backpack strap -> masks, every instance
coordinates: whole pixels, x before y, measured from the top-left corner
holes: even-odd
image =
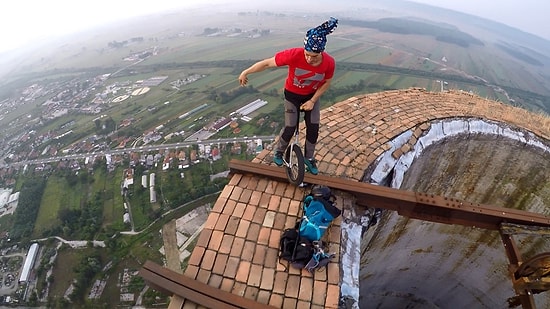
[[[309,261],[304,268],[308,270],[308,271],[312,273],[316,270],[318,271],[327,266],[330,261],[336,255],[333,253],[325,253],[322,241],[314,241],[313,244],[315,251],[312,257]]]

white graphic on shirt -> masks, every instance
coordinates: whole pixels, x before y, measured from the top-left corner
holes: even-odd
[[[293,83],[295,87],[302,88],[310,87],[314,89],[317,89],[319,85],[324,79],[325,75],[320,73],[317,73],[312,71],[296,68],[294,72],[294,78]]]

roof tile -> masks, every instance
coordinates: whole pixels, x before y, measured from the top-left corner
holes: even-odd
[[[276,195],[270,195],[264,194],[264,196],[268,196],[270,197],[268,209],[274,211],[275,211],[279,210],[281,203],[281,197]],[[284,210],[280,210],[280,211],[285,212]]]
[[[212,208],[212,212],[219,213],[221,213],[224,207],[227,200],[228,199],[222,198],[218,198],[218,200],[217,200]]]
[[[224,231],[227,225],[229,219],[229,215],[223,213],[219,215],[218,219],[214,228],[215,230]]]
[[[246,283],[248,279],[248,276],[250,271],[251,263],[248,261],[242,260],[239,264],[235,278],[235,279],[237,282]]]
[[[229,278],[224,277],[220,286],[220,289],[227,292],[231,292],[233,288],[234,282],[234,280]]]
[[[260,224],[252,222],[249,227],[246,239],[249,241],[256,242],[258,239],[260,228]]]
[[[247,283],[250,286],[259,287],[261,282],[262,270],[262,266],[257,264],[252,264],[251,266],[249,275]]]
[[[255,250],[256,245],[254,241],[250,241],[246,240],[244,245],[242,254],[241,255],[241,259],[244,261],[252,261],[252,260]]]
[[[244,213],[242,217],[242,219],[249,221],[252,221],[255,212],[257,208],[251,205],[247,205]]]
[[[240,201],[244,203],[250,203],[248,204],[253,205],[257,206],[257,200],[252,200],[252,197],[253,191],[249,189],[244,189],[240,197]],[[259,192],[255,191],[256,194],[259,194]]]
[[[230,256],[235,257],[240,257],[244,246],[245,240],[244,238],[236,237],[235,237],[233,241],[232,248],[231,246]]]
[[[241,219],[239,223],[239,225],[237,231],[235,235],[236,237],[240,237],[245,238],[248,232],[249,227],[251,222],[247,220]]]
[[[271,292],[266,290],[260,290],[257,297],[256,301],[263,304],[268,304],[270,300]]]
[[[285,214],[289,212],[290,203],[283,201],[283,199],[281,198],[278,199],[279,207],[279,212],[285,213]],[[272,201],[273,203],[273,198]]]
[[[259,178],[261,179],[256,179],[256,190],[260,192],[264,192],[268,191],[266,189],[269,183],[269,180],[265,178]]]
[[[299,291],[298,295],[298,299],[305,301],[309,303],[311,302],[313,291],[313,278],[303,277],[302,276],[300,283]]]
[[[244,297],[247,286],[245,283],[241,282],[235,281],[231,293],[232,293],[236,295]]]
[[[203,283],[207,284],[211,274],[211,272],[203,268],[200,268],[196,277],[196,280]]]
[[[248,285],[245,292],[245,298],[252,299],[252,300],[256,300],[258,296],[260,290],[259,289],[259,288],[249,285]]]
[[[326,297],[327,291],[327,285],[328,285],[326,281],[319,280],[315,280],[313,283],[313,288],[312,303],[318,305],[324,305]]]
[[[230,180],[227,186],[231,186],[232,187],[238,185],[238,184],[243,176],[244,178],[244,175],[240,174],[235,174],[234,176],[233,174],[231,178],[230,176]],[[227,193],[226,198],[228,195]]]
[[[268,245],[270,240],[271,229],[266,227],[260,226],[260,229],[258,235],[258,239],[257,243],[260,245]]]
[[[213,266],[212,271],[215,274],[219,275],[223,275],[224,273],[225,268],[227,264],[228,259],[228,255],[226,254],[217,254],[216,259]]]
[[[278,248],[268,248],[266,253],[265,260],[265,267],[271,268],[275,269],[277,267],[278,259],[278,255],[279,253]]]
[[[262,196],[262,192],[258,191],[249,191],[251,192],[248,203],[251,205],[253,205],[263,207],[260,202]],[[244,202],[247,200],[243,201]],[[243,199],[242,197],[241,199]]]
[[[217,221],[220,214],[216,212],[211,212],[208,217],[204,225],[204,228],[209,229],[214,229]]]
[[[253,255],[252,262],[254,264],[264,264],[265,256],[267,252],[267,247],[265,246],[256,246],[256,250],[255,250]]]
[[[244,189],[241,187],[234,187],[229,198],[236,201],[240,201],[240,197]],[[247,202],[249,201],[244,201]]]
[[[210,276],[208,283],[208,285],[216,288],[220,288],[223,278],[222,276],[216,274],[212,274],[212,276]]]
[[[227,184],[222,191],[219,196],[219,198],[224,199],[228,199],[233,190],[234,186],[230,184]],[[236,176],[239,177],[236,174],[234,177]],[[231,179],[230,182],[231,184]],[[233,180],[233,177],[232,178]]]
[[[207,248],[217,251],[218,250],[222,240],[224,233],[224,232],[216,230],[213,231]]]
[[[300,300],[298,300],[298,302],[296,306],[296,309],[310,309],[311,304],[309,303],[311,302]]]
[[[264,227],[272,228],[274,223],[276,212],[272,211],[267,211],[263,220],[262,225]]]
[[[227,224],[225,231],[225,233],[231,235],[235,235],[239,225],[240,218],[235,216],[231,216],[228,221]]]
[[[235,237],[231,235],[225,234],[222,239],[218,253],[225,254],[229,254],[231,250],[233,243],[233,241]]]
[[[302,208],[302,203],[301,201],[286,199],[288,198],[284,198],[280,201],[282,201],[282,203],[289,203],[288,215],[298,217],[298,214]]]
[[[273,228],[278,230],[282,230],[285,228],[286,220],[286,214],[284,213],[277,212],[275,215],[273,226]]]
[[[188,265],[184,273],[187,277],[189,277],[193,279],[195,279],[198,273],[199,269],[199,267],[195,265]]]
[[[274,283],[272,291],[274,293],[284,294],[286,290],[286,286],[288,279],[289,274],[283,271],[275,271],[275,276]]]
[[[197,266],[201,263],[204,253],[206,249],[204,247],[196,246],[191,255],[188,261],[188,264]]]
[[[327,267],[320,269],[315,272],[315,278],[316,280],[326,282],[327,280]]]
[[[285,297],[284,299],[282,308],[296,308],[297,304],[297,299],[288,297]]]
[[[272,290],[274,283],[275,273],[275,269],[271,268],[263,268],[262,271],[262,275],[261,279],[260,288],[264,290]]]
[[[246,208],[246,203],[237,203],[233,212],[233,216],[241,218],[243,215]]]
[[[282,308],[284,298],[283,295],[279,294],[272,293],[270,297],[269,304],[269,305],[273,306],[277,308]]]
[[[226,215],[232,215],[236,206],[237,202],[232,200],[227,200],[222,210],[222,213]]]
[[[325,302],[325,308],[330,309],[328,308],[334,309],[338,308],[338,304],[339,286],[335,284],[329,284],[327,288],[327,294]]]
[[[213,269],[212,268],[216,259],[216,256],[217,252],[213,250],[206,250],[204,253],[202,261],[200,267],[201,265],[201,269],[204,269],[209,271]]]
[[[270,232],[269,240],[268,245],[271,248],[277,249],[279,248],[279,244],[282,232],[281,230],[271,229]]]
[[[257,208],[254,214],[254,216],[252,220],[252,222],[260,224],[262,224],[264,220],[267,210],[268,209],[262,208]]]
[[[327,266],[327,271],[328,283],[331,284],[338,284],[340,279],[339,272],[339,265],[336,263],[329,263]]]
[[[224,277],[233,278],[235,278],[237,273],[238,268],[240,263],[240,259],[236,257],[230,256],[227,260],[227,264],[225,265],[224,274],[223,272]]]
[[[277,185],[278,182],[273,180],[268,180],[266,186],[264,190],[265,193],[269,194],[273,194],[275,193],[275,189]]]

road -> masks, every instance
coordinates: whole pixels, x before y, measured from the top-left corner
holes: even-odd
[[[183,148],[198,144],[207,145],[225,144],[239,142],[246,142],[259,139],[263,141],[273,141],[277,136],[254,136],[252,137],[243,137],[223,138],[181,142],[168,144],[154,145],[147,145],[136,147],[132,147],[100,151],[96,151],[89,153],[78,153],[59,156],[55,156],[47,158],[42,158],[31,160],[26,160],[7,164],[3,167],[12,167],[16,168],[27,165],[36,165],[60,161],[84,159],[88,157],[111,155],[118,155],[125,154],[129,152],[147,152]]]
[[[32,240],[38,242],[49,240],[48,239],[53,237],[54,238],[58,239],[59,241],[68,245],[72,248],[79,248],[86,247],[90,241],[93,243],[94,247],[105,247],[105,245],[104,241],[96,241],[98,240],[88,241],[83,240],[81,241],[74,241],[66,240],[60,237],[56,236],[52,236],[52,237]]]

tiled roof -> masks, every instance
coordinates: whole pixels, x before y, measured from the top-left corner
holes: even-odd
[[[281,308],[338,308],[340,274],[338,257],[331,262],[325,270],[313,274],[291,268],[287,270],[278,261],[278,241],[283,230],[294,225],[298,217],[305,190],[287,183],[275,181],[258,176],[235,174],[217,200],[198,239],[196,246],[189,260],[185,275],[226,291]],[[321,114],[321,125],[316,157],[320,173],[336,177],[361,180],[365,170],[380,154],[389,149],[388,142],[404,131],[410,130],[414,132],[409,142],[396,152],[406,152],[429,126],[430,121],[443,118],[464,117],[480,118],[502,122],[525,129],[546,140],[550,139],[550,118],[463,92],[432,93],[421,89],[409,89],[369,94],[350,98],[323,110]],[[332,252],[340,252],[340,217],[331,228],[328,234]],[[271,164],[271,155],[266,149],[253,160],[263,164]],[[195,308],[194,304],[181,300],[177,308]],[[338,205],[351,202],[339,195]]]

